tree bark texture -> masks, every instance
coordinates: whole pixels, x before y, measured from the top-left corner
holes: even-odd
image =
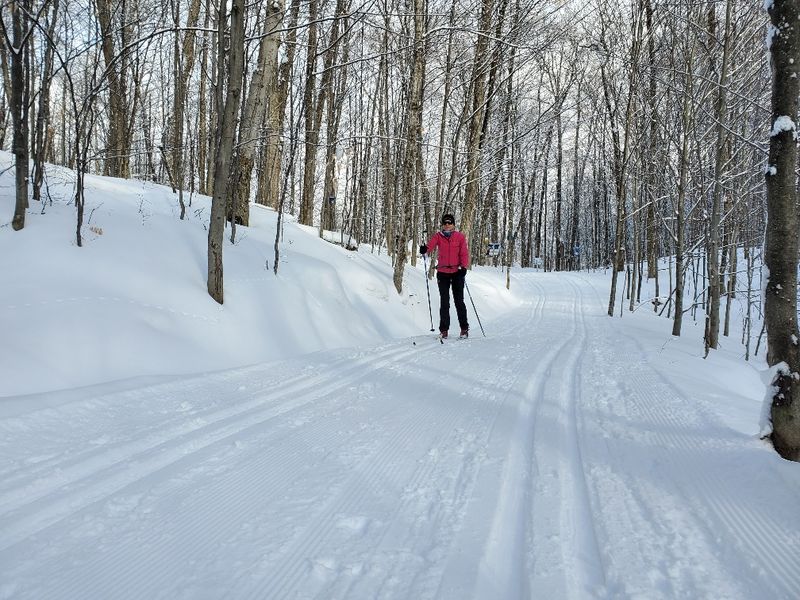
[[[292,0],[284,45],[286,55],[285,59],[275,71],[275,79],[269,84],[270,90],[267,113],[266,137],[256,202],[278,209],[281,192],[280,187],[280,178],[283,150],[283,141],[282,136],[290,81],[293,71],[294,59],[296,52],[296,35],[300,4],[300,0]],[[279,2],[281,13],[283,12],[283,2]]]
[[[800,355],[798,351],[797,292],[798,236],[797,185],[795,170],[797,162],[797,129],[795,121],[798,113],[800,54],[800,35],[798,3],[791,0],[775,0],[770,8],[772,83],[769,162],[766,175],[768,216],[765,244],[765,262],[769,272],[765,293],[765,320],[768,344],[767,361],[770,366],[778,366],[771,392],[772,443],[779,454],[789,460],[800,461]]]
[[[274,83],[276,75],[278,50],[280,39],[276,31],[282,19],[282,6],[278,3],[268,3],[265,26],[260,43],[256,67],[252,75],[250,86],[241,121],[237,156],[234,168],[232,213],[228,218],[246,226],[249,226],[249,203],[252,173],[254,165],[256,148],[265,124],[268,89],[269,84]]]
[[[709,283],[708,289],[709,297],[705,335],[706,354],[711,349],[717,349],[719,341],[720,319],[720,231],[723,163],[725,159],[725,138],[727,134],[724,122],[727,105],[727,92],[728,66],[731,43],[731,22],[732,0],[727,0],[722,62],[720,69],[718,91],[715,108],[716,134],[716,149],[711,214],[708,231],[708,259],[707,263]]]
[[[25,224],[25,212],[28,206],[28,173],[29,167],[28,144],[28,109],[26,99],[27,76],[25,68],[26,56],[28,49],[23,33],[23,23],[25,19],[23,12],[27,9],[24,2],[12,2],[9,6],[12,23],[12,40],[13,46],[10,50],[11,58],[11,107],[13,127],[13,152],[15,159],[15,208],[11,227],[16,231],[23,229]]]
[[[128,107],[128,67],[126,58],[119,59],[116,52],[125,51],[127,39],[127,1],[113,2],[109,0],[95,0],[102,39],[102,51],[106,66],[109,85],[109,120],[105,167],[105,174],[113,177],[130,178],[129,150],[130,144],[128,125],[129,112]],[[120,37],[119,48],[114,36],[118,30]]]
[[[422,106],[425,68],[424,43],[426,14],[425,13],[425,0],[414,0],[414,45],[411,71],[407,118],[407,131],[405,153],[403,164],[402,195],[403,213],[403,221],[400,229],[394,269],[393,281],[398,294],[402,292],[403,275],[407,256],[407,241],[412,225],[413,208],[416,192],[414,183],[417,160],[417,155],[420,151],[420,143],[422,120]]]
[[[494,7],[494,0],[481,0],[481,11],[478,27],[478,36],[473,63],[472,78],[472,93],[471,114],[468,135],[467,150],[466,183],[463,212],[461,219],[460,230],[469,237],[473,234],[473,224],[479,195],[481,146],[485,112],[484,107],[487,83],[486,64],[488,56],[489,35]]]
[[[227,91],[218,126],[218,146],[215,156],[214,192],[212,200],[208,239],[208,270],[207,289],[212,298],[220,304],[223,304],[223,241],[231,160],[235,135],[237,114],[240,106],[244,60],[244,38],[245,0],[233,0],[231,15],[230,45],[228,50]],[[224,3],[219,13],[219,30],[218,35],[220,76],[217,84],[221,87],[225,51],[224,20]]]
[[[300,224],[313,225],[316,159],[319,131],[315,128],[316,114],[315,105],[316,83],[317,42],[318,38],[317,27],[318,10],[319,4],[318,0],[309,0],[309,18],[306,63],[306,72],[303,105],[304,106],[305,128],[304,162],[302,192],[299,219]]]

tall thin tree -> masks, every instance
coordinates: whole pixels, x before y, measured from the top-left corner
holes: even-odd
[[[765,262],[769,272],[765,290],[765,321],[768,343],[767,362],[777,370],[771,386],[771,440],[778,453],[786,459],[800,461],[800,335],[797,318],[798,225],[796,164],[797,160],[797,131],[798,97],[800,93],[800,8],[795,0],[773,0],[767,3],[771,23],[769,35],[772,73],[771,120],[769,159],[766,175],[768,219],[765,242]]]

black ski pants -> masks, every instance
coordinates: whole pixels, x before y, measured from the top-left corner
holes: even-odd
[[[440,318],[439,331],[445,331],[449,330],[450,322],[450,287],[452,286],[453,297],[459,324],[462,330],[468,330],[467,311],[464,300],[465,274],[463,270],[456,273],[447,273],[437,272],[437,281],[440,297]]]

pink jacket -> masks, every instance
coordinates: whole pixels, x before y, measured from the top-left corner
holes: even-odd
[[[433,252],[437,247],[439,250],[437,270],[443,273],[453,273],[457,272],[459,267],[468,268],[470,261],[468,248],[465,236],[461,232],[454,230],[449,238],[444,236],[440,230],[435,233],[427,244],[428,252]]]

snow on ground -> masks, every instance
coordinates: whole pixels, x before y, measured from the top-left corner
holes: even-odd
[[[175,200],[168,190],[142,183],[90,178],[89,202],[95,210],[84,248],[74,245],[71,208],[57,201],[42,215],[32,211],[23,233],[1,226],[0,353],[0,599],[307,598],[487,599],[540,598],[800,598],[800,470],[757,439],[763,364],[745,364],[735,343],[703,361],[699,328],[672,339],[668,322],[642,310],[613,320],[605,315],[608,281],[606,274],[559,274],[514,270],[509,292],[502,271],[477,268],[467,279],[488,335],[483,337],[473,317],[470,340],[439,343],[432,336],[421,268],[410,270],[404,295],[393,292],[390,264],[367,246],[353,253],[318,239],[316,231],[287,222],[279,276],[266,269],[275,230],[275,213],[254,206],[252,228],[241,229],[237,245],[226,244],[226,304],[221,308],[205,295],[205,199],[195,197],[188,222],[177,221]],[[9,174],[0,177],[0,211],[11,218]],[[58,172],[66,183],[52,185],[54,196],[69,189],[68,175]]]

